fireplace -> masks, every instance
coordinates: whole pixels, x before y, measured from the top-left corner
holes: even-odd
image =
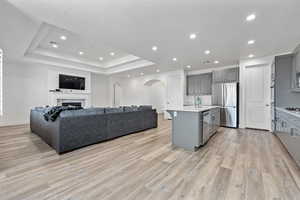
[[[57,99],[57,104],[55,105],[62,106],[79,106],[85,108],[87,106],[86,103],[86,99],[73,99],[69,98],[67,99]]]
[[[63,101],[62,106],[71,106],[82,107],[82,103],[80,102],[64,102]]]

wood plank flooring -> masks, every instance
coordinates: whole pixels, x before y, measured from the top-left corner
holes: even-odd
[[[172,147],[170,141],[171,121],[160,119],[158,128],[130,135],[113,140],[86,147],[63,155],[58,155],[38,137],[31,133],[28,126],[0,127],[0,200],[7,200],[131,200],[188,199],[217,200],[221,199],[230,200],[242,199],[253,200],[281,200],[300,199],[300,174],[299,169],[275,136],[267,132],[243,129],[230,129],[220,128],[219,133],[212,138],[207,145],[196,152],[189,152],[179,148]],[[190,134],[187,128],[184,134]]]

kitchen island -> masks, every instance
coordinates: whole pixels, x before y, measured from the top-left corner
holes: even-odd
[[[209,139],[212,136],[216,133],[220,125],[220,110],[218,106],[203,106],[199,107],[189,106],[185,106],[180,108],[167,110],[167,111],[172,117],[172,145],[180,147],[192,151],[196,151],[200,147],[204,145]]]

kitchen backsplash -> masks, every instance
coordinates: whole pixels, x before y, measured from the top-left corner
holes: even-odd
[[[211,95],[207,95],[205,96],[200,96],[201,101],[201,105],[212,105],[212,97]],[[184,106],[185,105],[194,105],[194,103],[195,97],[193,96],[185,96]]]

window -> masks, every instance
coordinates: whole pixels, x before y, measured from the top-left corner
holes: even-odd
[[[0,49],[0,114],[2,117],[3,113],[3,87],[2,89],[3,83],[2,85],[3,79],[3,51],[4,50]]]

